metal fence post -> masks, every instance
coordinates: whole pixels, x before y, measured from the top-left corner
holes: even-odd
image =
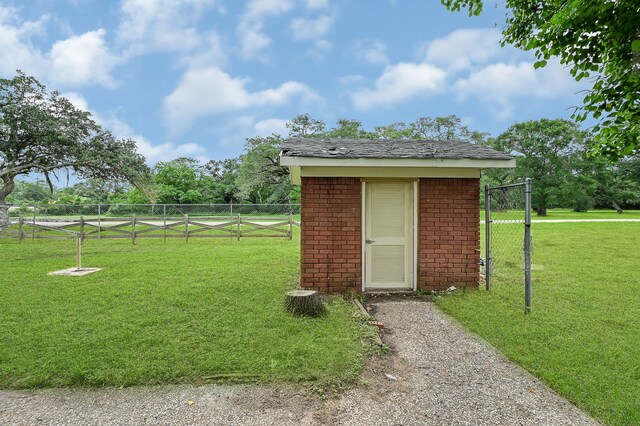
[[[525,313],[531,313],[531,299],[532,295],[531,288],[531,259],[532,255],[531,238],[531,179],[527,178],[525,181],[525,218],[524,241],[524,261],[525,283]]]
[[[167,234],[166,211],[166,204],[163,204],[163,221],[164,239],[163,237],[164,243],[166,243]]]
[[[485,284],[486,290],[490,290],[491,288],[492,261],[491,254],[491,191],[489,185],[485,185]]]
[[[98,204],[98,239],[100,239],[101,229],[101,204]]]

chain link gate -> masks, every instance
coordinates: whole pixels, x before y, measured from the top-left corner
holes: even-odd
[[[531,233],[531,179],[527,179],[523,182],[514,184],[492,187],[485,185],[485,269],[486,289],[490,291],[493,280],[506,283],[517,282],[522,278],[522,271],[524,271],[525,303],[525,313],[529,313],[531,309],[531,266],[532,256]],[[523,229],[518,225],[524,225]]]

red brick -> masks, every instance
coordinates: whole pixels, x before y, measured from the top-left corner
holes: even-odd
[[[350,288],[358,288],[361,281],[361,183],[359,178],[325,178],[303,177],[301,192],[301,224],[302,230],[301,271],[309,272],[305,267],[323,271],[322,278],[316,275],[312,278],[307,274],[301,275],[301,285],[305,288],[312,288],[321,291],[342,292]]]
[[[420,290],[434,290],[445,289],[452,285],[459,287],[477,287],[479,278],[479,179],[468,179],[454,178],[450,179],[429,178],[420,180],[419,200],[418,272]]]
[[[337,178],[303,177],[301,192],[302,209],[301,214],[301,283],[303,287],[316,289],[320,291],[341,292],[354,288],[359,289],[362,278],[361,227],[361,183],[359,178]],[[473,287],[478,285],[479,271],[479,179],[439,178],[420,179],[418,213],[418,285],[421,290],[441,290],[453,285],[457,287]]]

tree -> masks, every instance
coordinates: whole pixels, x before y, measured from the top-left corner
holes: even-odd
[[[461,119],[454,115],[441,117],[420,117],[414,122],[408,125],[402,122],[396,123],[386,126],[379,126],[375,128],[378,137],[385,139],[411,139],[434,140],[450,140],[467,141],[473,143],[482,144],[486,139],[489,134],[470,130],[467,126],[463,125]]]
[[[51,193],[47,187],[43,185],[40,179],[36,183],[18,180],[15,180],[14,185],[14,189],[11,194],[7,196],[6,201],[21,205],[28,204],[39,203],[47,201],[51,198]]]
[[[308,113],[296,115],[293,119],[286,123],[286,126],[289,130],[289,137],[293,138],[298,137],[318,137],[324,135],[326,128],[324,121],[312,118]]]
[[[238,195],[241,200],[253,203],[290,203],[293,186],[290,181],[288,168],[279,165],[279,155],[283,139],[278,135],[274,134],[266,137],[248,138],[245,145],[246,153],[240,157],[241,163],[238,172]]]
[[[342,118],[337,120],[337,127],[330,129],[324,136],[328,137],[337,138],[357,138],[372,139],[376,137],[375,133],[364,130],[360,121],[354,120],[344,119]]]
[[[73,172],[82,178],[123,179],[134,184],[143,184],[148,176],[148,169],[142,156],[137,153],[135,141],[117,139],[93,120],[88,112],[81,111],[55,91],[48,93],[45,85],[19,71],[13,79],[0,79],[0,229],[8,225],[7,208],[5,204],[6,197],[14,191],[16,176],[32,173],[42,173],[49,188],[53,191],[51,176],[60,171]]]
[[[640,204],[640,155],[624,158],[618,162],[612,164],[602,160],[596,161],[592,158],[585,162],[586,168],[586,172],[593,182],[594,189],[593,196],[593,205],[600,207],[612,207],[619,213],[623,213],[623,208],[629,208],[633,207],[637,208]]]
[[[111,198],[120,195],[124,196],[130,188],[127,185],[117,181],[91,178],[75,184],[72,188],[72,191],[79,196],[88,199],[90,203],[102,204],[103,203],[109,203]]]
[[[158,202],[166,204],[197,204],[202,202],[201,187],[201,174],[200,165],[196,159],[182,157],[168,162],[159,162],[154,168],[156,182],[158,194]]]
[[[374,128],[377,138],[382,139],[415,139],[415,135],[412,127],[408,126],[403,122],[397,122],[389,125],[383,126],[377,126]]]
[[[238,202],[237,189],[237,185],[238,171],[240,163],[238,158],[218,160],[211,160],[204,166],[212,181],[207,186],[207,192],[209,195],[205,195],[209,202],[229,204]]]
[[[542,119],[513,125],[505,132],[489,142],[492,147],[512,155],[516,158],[517,167],[506,176],[506,181],[519,181],[527,177],[533,178],[532,206],[538,215],[545,216],[549,206],[567,202],[568,197],[576,193],[575,188],[576,183],[573,171],[573,163],[578,152],[583,151],[590,136],[589,132],[583,131],[575,123],[561,119]],[[486,173],[491,176],[491,172]]]
[[[597,1],[571,0],[506,0],[506,7],[510,13],[506,20],[502,44],[509,43],[521,49],[534,51],[537,60],[535,67],[544,67],[549,59],[558,57],[561,63],[569,66],[571,75],[577,80],[591,78],[592,85],[585,97],[582,106],[576,108],[573,118],[580,123],[590,116],[599,121],[593,130],[596,135],[596,141],[591,152],[601,154],[613,161],[635,153],[640,149],[640,25],[640,2],[635,0]],[[482,12],[483,0],[440,0],[448,10],[458,11],[462,8],[467,8],[470,15],[478,15]]]

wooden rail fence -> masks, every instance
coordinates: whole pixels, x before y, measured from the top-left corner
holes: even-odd
[[[292,215],[282,216],[251,217],[238,215],[231,216],[201,217],[192,218],[185,214],[182,219],[168,218],[139,217],[135,216],[124,218],[74,219],[53,220],[33,218],[26,220],[21,216],[0,234],[5,237],[17,237],[20,242],[26,238],[52,238],[56,239],[77,238],[81,240],[107,238],[105,239],[122,238],[130,239],[134,245],[137,238],[184,238],[187,243],[192,238],[231,238],[264,237],[292,239],[293,226],[299,226]]]

